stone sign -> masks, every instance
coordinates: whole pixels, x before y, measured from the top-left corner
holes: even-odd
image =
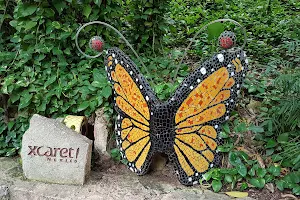
[[[30,127],[25,133],[22,140],[22,148],[21,153],[23,169],[26,178],[40,181],[64,184],[83,184],[90,171],[91,163],[92,141],[84,136],[77,133],[74,130],[70,129],[63,124],[56,120],[47,118],[36,114],[30,119]]]

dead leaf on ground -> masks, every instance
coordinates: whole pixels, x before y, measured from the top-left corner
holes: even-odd
[[[292,199],[297,199],[295,200],[299,199],[295,196],[291,194],[282,194],[281,197],[285,199],[283,200]]]
[[[225,192],[225,194],[227,194],[229,196],[239,198],[248,197],[248,193],[246,192],[232,191],[230,192]]]
[[[256,158],[261,168],[265,168],[265,165],[263,160],[260,155],[256,154]]]

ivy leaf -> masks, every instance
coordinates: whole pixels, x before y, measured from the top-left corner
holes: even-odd
[[[20,99],[20,103],[18,107],[19,110],[28,106],[30,103],[33,96],[33,94],[29,94],[27,91]]]
[[[219,180],[213,180],[212,183],[212,187],[214,191],[215,192],[219,192],[222,187],[222,182]]]
[[[85,15],[87,19],[88,18],[92,10],[92,7],[90,5],[85,5],[87,6],[84,6],[83,13],[84,17]]]
[[[261,189],[262,188],[264,187],[265,183],[265,179],[261,178],[251,178],[249,181],[250,184],[256,187]]]
[[[267,169],[262,168],[258,168],[257,171],[257,176],[261,178],[263,178],[265,175],[267,171],[265,170]]]
[[[102,91],[102,95],[106,98],[108,98],[112,93],[111,87],[110,86],[106,86]]]
[[[89,106],[89,102],[87,101],[83,101],[85,102],[82,102],[79,106],[77,110],[79,111],[79,112],[84,110]]]
[[[276,166],[272,165],[272,166],[268,168],[268,173],[269,171],[272,175],[276,176],[279,176],[280,174],[281,169],[280,166]]]
[[[245,165],[241,163],[242,164],[240,164],[236,166],[239,174],[244,177],[245,177],[247,173],[247,169]]]

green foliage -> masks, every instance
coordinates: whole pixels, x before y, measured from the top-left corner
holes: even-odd
[[[164,34],[169,30],[167,22],[164,17],[164,15],[169,7],[168,4],[169,0],[127,0],[126,3],[128,9],[127,11],[127,15],[124,19],[131,25],[126,29],[127,34],[136,48],[140,52],[146,52],[147,48],[150,49],[152,48],[153,54],[161,47]]]
[[[211,169],[210,171],[203,175],[203,181],[208,181],[212,180],[211,184],[214,191],[218,192],[224,184],[229,184],[232,190],[237,189],[242,191],[247,189],[250,185],[262,190],[266,183],[277,181],[278,182],[280,174],[280,167],[278,166],[272,165],[267,168],[263,168],[259,165],[258,161],[250,158],[245,152],[241,151],[231,151],[229,154],[229,161],[233,168],[221,169],[215,168],[217,169]],[[289,184],[294,183],[292,181],[285,179]],[[239,182],[240,184],[236,184]]]
[[[4,33],[12,33],[4,36],[1,42],[2,50],[0,54],[0,58],[1,68],[0,73],[1,93],[9,95],[7,103],[8,113],[17,113],[17,116],[9,116],[10,120],[5,128],[6,132],[2,131],[1,138],[7,138],[6,142],[10,141],[17,138],[19,142],[14,142],[15,149],[19,149],[20,139],[24,131],[17,131],[22,127],[27,127],[28,119],[33,113],[38,113],[46,116],[57,117],[66,114],[90,115],[97,108],[101,106],[105,106],[108,113],[113,113],[108,100],[111,95],[111,88],[106,79],[105,71],[103,67],[98,67],[103,65],[102,59],[96,60],[87,60],[80,56],[75,46],[74,38],[80,23],[95,20],[107,21],[116,26],[120,15],[120,2],[103,1],[103,2],[89,0],[84,2],[76,1],[38,1],[34,2],[18,1],[13,10],[9,7],[12,12],[9,18],[10,21],[5,20],[5,29],[10,29]],[[89,36],[92,35],[102,34],[107,41],[115,41],[110,31],[102,28],[93,27],[87,29]],[[83,47],[88,43],[89,38],[85,40],[86,32],[84,32],[80,41],[80,46]],[[26,121],[19,119],[21,112],[28,117]],[[13,123],[16,125],[9,129],[9,123]],[[0,155],[7,155],[5,149]],[[12,132],[12,128],[16,128],[16,132]],[[6,148],[12,148],[9,144]]]

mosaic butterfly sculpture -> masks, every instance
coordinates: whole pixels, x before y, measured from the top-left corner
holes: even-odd
[[[131,59],[123,52],[117,48],[112,48],[107,50],[107,54],[105,60],[105,65],[108,78],[113,87],[114,93],[114,102],[115,108],[118,114],[115,127],[116,133],[116,140],[123,158],[128,160],[128,167],[139,175],[145,174],[149,167],[152,158],[155,153],[160,152],[167,154],[170,160],[174,165],[176,173],[181,183],[185,185],[190,185],[198,183],[204,173],[208,171],[212,166],[218,165],[221,159],[216,150],[221,141],[219,137],[222,123],[229,119],[230,112],[235,106],[240,89],[247,70],[247,65],[248,61],[243,50],[232,51],[224,50],[215,55],[210,59],[204,62],[193,72],[187,76],[177,89],[175,93],[166,101],[160,101],[146,80]],[[219,39],[220,45],[226,49],[231,48],[235,42],[235,36],[230,32],[224,32]]]

